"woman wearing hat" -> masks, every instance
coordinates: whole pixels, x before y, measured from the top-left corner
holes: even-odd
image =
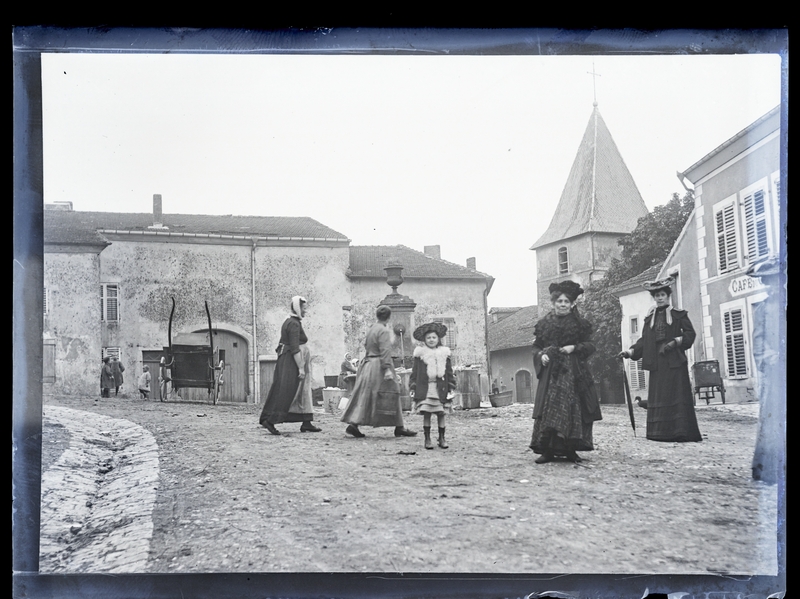
[[[413,334],[413,338],[425,344],[415,348],[413,354],[414,358],[410,383],[410,393],[414,400],[414,407],[412,413],[421,413],[423,417],[423,426],[426,450],[434,448],[431,438],[431,416],[436,413],[438,424],[438,446],[444,449],[448,448],[445,438],[445,414],[453,412],[452,403],[453,392],[456,386],[456,380],[451,364],[450,349],[441,343],[447,332],[447,327],[440,323],[431,322],[418,327]]]
[[[578,314],[576,307],[577,299],[584,291],[577,283],[569,280],[559,283],[552,283],[549,288],[553,310],[537,322],[534,328],[535,338],[533,349],[534,365],[538,381],[533,414],[535,421],[530,446],[533,451],[541,456],[534,461],[541,464],[552,461],[557,457],[564,457],[573,462],[582,462],[576,451],[593,451],[592,422],[602,419],[599,402],[592,377],[587,364],[587,359],[596,349],[591,341],[592,325]]]
[[[669,278],[645,283],[644,288],[649,291],[655,303],[645,318],[641,336],[629,350],[620,353],[619,357],[642,361],[642,369],[649,371],[647,411],[647,440],[671,442],[693,442],[702,440],[695,415],[693,395],[688,370],[688,363],[685,353],[694,343],[696,334],[686,311],[673,308],[670,304],[673,279]]]
[[[380,305],[376,312],[377,322],[369,329],[365,341],[366,355],[358,367],[355,384],[352,391],[350,400],[340,421],[348,423],[346,434],[359,438],[366,436],[359,429],[359,425],[386,426],[384,418],[379,422],[376,415],[377,397],[383,381],[395,381],[396,377],[391,352],[394,334],[389,325],[391,310],[388,306]],[[396,437],[417,435],[404,427],[402,408],[398,394],[393,424],[395,428],[394,433]]]
[[[302,319],[305,315],[307,300],[300,296],[294,296],[291,301],[291,312],[282,325],[279,346],[275,349],[278,356],[272,385],[261,413],[259,423],[273,435],[281,435],[274,424],[285,422],[301,422],[300,432],[320,432],[321,429],[313,425],[313,410],[310,375],[311,371],[311,356],[307,344],[308,339],[302,327]]]

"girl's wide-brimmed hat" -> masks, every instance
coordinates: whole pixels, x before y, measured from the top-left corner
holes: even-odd
[[[441,340],[447,333],[447,328],[444,324],[435,322],[430,322],[417,327],[413,334],[414,339],[420,341],[424,341],[426,335],[430,332],[435,332]]]
[[[580,295],[584,293],[583,288],[577,283],[571,280],[566,280],[564,281],[550,284],[549,289],[550,294],[557,293],[566,295],[570,300],[571,302],[575,302]]]
[[[652,293],[660,290],[667,289],[671,289],[671,288],[675,281],[673,277],[669,276],[665,278],[647,282],[645,282],[642,286],[644,289]]]

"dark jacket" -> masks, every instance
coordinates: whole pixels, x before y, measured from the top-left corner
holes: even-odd
[[[696,338],[696,334],[686,311],[672,308],[672,324],[667,324],[666,341],[670,341],[678,337],[682,338],[680,346],[666,353],[667,362],[670,368],[679,368],[687,364],[685,351],[691,348]],[[646,370],[657,370],[658,349],[655,337],[655,331],[651,324],[656,312],[651,312],[644,320],[642,335],[630,349],[631,353],[631,359],[636,360],[642,359],[642,368]]]
[[[557,316],[552,311],[537,322],[534,328],[535,339],[533,349],[534,366],[538,380],[536,395],[534,405],[533,418],[541,417],[545,396],[549,391],[552,377],[557,375],[558,369],[565,367],[572,368],[575,374],[577,391],[581,406],[582,418],[585,423],[602,419],[599,399],[591,373],[587,363],[588,357],[595,353],[595,347],[591,340],[592,324],[574,312],[562,317]],[[561,354],[558,349],[568,345],[574,345],[576,349],[570,354]],[[550,359],[548,366],[543,366],[541,358],[546,352]]]
[[[417,346],[414,351],[414,358],[409,386],[409,390],[414,393],[414,402],[422,402],[425,398],[429,384],[428,367],[432,359],[432,351],[445,350],[438,353],[440,360],[446,356],[443,376],[436,378],[437,391],[440,401],[447,403],[453,400],[447,399],[447,395],[456,388],[456,378],[452,368],[449,349],[443,346],[430,351],[430,348]],[[434,367],[436,371],[441,369]],[[419,388],[419,395],[416,393]]]
[[[111,368],[113,375],[115,383],[115,387],[118,387],[122,385],[124,380],[123,375],[125,368],[122,363],[117,360],[111,360]]]
[[[308,339],[303,329],[300,319],[293,317],[289,317],[284,322],[281,329],[280,341],[275,353],[279,355],[286,353],[297,354],[300,350],[300,345],[308,343]]]

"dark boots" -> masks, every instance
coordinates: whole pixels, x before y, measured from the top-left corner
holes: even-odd
[[[438,446],[443,449],[447,449],[449,447],[448,446],[445,440],[445,427],[439,427],[438,429],[439,431]]]
[[[431,426],[423,426],[424,436],[425,438],[424,445],[426,449],[433,449],[434,447],[431,438]]]

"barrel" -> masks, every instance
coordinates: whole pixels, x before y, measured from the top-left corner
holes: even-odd
[[[461,405],[463,409],[472,409],[480,407],[481,399],[480,374],[477,369],[464,369],[456,372],[457,382],[456,391],[460,394],[461,400]]]

